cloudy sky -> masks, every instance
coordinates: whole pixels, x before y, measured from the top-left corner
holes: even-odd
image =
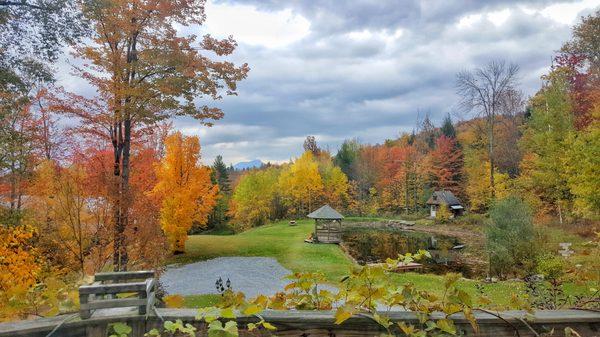
[[[344,139],[357,138],[364,143],[379,143],[404,131],[412,130],[418,117],[428,113],[433,121],[439,124],[445,115],[455,111],[458,99],[454,89],[455,72],[483,65],[491,60],[500,59],[519,64],[522,89],[529,96],[541,85],[539,76],[548,70],[553,54],[570,35],[570,27],[582,16],[600,8],[600,0],[485,1],[473,0],[288,0],[209,0],[206,11],[207,21],[203,27],[191,27],[198,34],[209,33],[217,37],[234,36],[240,45],[231,59],[240,64],[247,61],[251,69],[248,78],[239,85],[239,96],[229,97],[213,104],[224,110],[226,116],[211,128],[199,125],[191,119],[176,119],[175,126],[187,134],[200,136],[203,149],[203,162],[208,163],[218,154],[222,154],[227,164],[259,158],[264,161],[282,162],[301,154],[303,141],[307,135],[315,135],[319,145],[334,152]],[[66,87],[76,86],[74,79],[67,76],[61,79]]]

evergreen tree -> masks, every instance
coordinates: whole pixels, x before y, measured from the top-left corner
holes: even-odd
[[[220,154],[215,159],[212,168],[212,172],[214,183],[218,184],[220,191],[226,194],[230,192],[230,185],[228,168],[224,163]]]
[[[356,139],[351,140],[346,140],[344,141],[335,157],[335,164],[340,167],[343,172],[347,175],[350,180],[356,180],[356,161],[358,157],[360,149],[360,145]]]
[[[229,173],[233,171],[233,168],[228,168],[224,163],[220,154],[215,159],[212,168],[211,178],[214,184],[219,185],[219,192],[216,204],[208,218],[208,228],[223,228],[230,218],[227,215],[229,211],[229,202],[231,195],[231,190],[229,177]]]
[[[449,114],[445,116],[445,118],[441,127],[441,133],[445,136],[449,138],[456,138],[456,131],[452,122],[452,120]]]

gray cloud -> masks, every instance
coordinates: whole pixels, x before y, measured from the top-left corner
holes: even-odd
[[[174,125],[186,133],[201,135],[204,161],[208,163],[218,154],[222,154],[227,163],[258,158],[264,161],[285,161],[300,154],[303,140],[307,135],[314,135],[322,146],[335,150],[344,139],[357,137],[364,142],[375,143],[413,129],[418,113],[429,112],[434,122],[440,122],[445,114],[454,110],[457,102],[454,86],[456,72],[482,65],[494,59],[503,59],[520,65],[522,90],[530,96],[540,87],[539,77],[550,65],[552,55],[570,35],[570,26],[543,15],[539,11],[557,1],[507,1],[433,0],[415,1],[379,0],[375,1],[301,0],[290,1],[260,0],[221,0],[217,4],[254,6],[259,11],[278,12],[286,9],[310,22],[310,32],[302,38],[283,47],[272,48],[239,40],[239,47],[232,59],[236,62],[248,62],[251,68],[248,79],[239,85],[239,95],[210,103],[223,109],[227,115],[212,128],[200,127],[192,119],[178,118]],[[504,22],[498,23],[491,20],[488,14],[506,9],[510,11]],[[480,16],[468,25],[458,26],[459,21],[467,15]],[[582,9],[590,13],[598,4]]]

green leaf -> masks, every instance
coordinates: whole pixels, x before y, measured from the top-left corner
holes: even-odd
[[[131,333],[132,332],[132,328],[127,325],[127,324],[120,322],[112,325],[113,331],[118,335],[127,335]]]
[[[234,311],[231,307],[220,310],[221,311],[220,316],[224,318],[232,319],[236,318],[236,315]]]
[[[215,320],[209,323],[208,334],[209,337],[237,337],[239,333],[237,326],[237,322],[233,321],[229,321],[223,326],[221,322],[217,320]]]
[[[456,328],[452,320],[446,319],[441,319],[436,322],[438,328],[442,331],[452,335],[456,335]]]
[[[153,329],[148,332],[144,334],[146,335],[143,336],[153,337],[156,336],[156,337],[160,336],[160,333],[158,329]]]
[[[264,327],[269,330],[276,330],[277,328],[268,322],[264,322],[262,323],[263,327]]]

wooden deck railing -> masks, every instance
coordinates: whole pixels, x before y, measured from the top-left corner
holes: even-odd
[[[514,311],[501,313],[502,319],[489,314],[479,312],[475,314],[479,327],[479,333],[474,333],[466,319],[460,315],[453,315],[452,319],[460,332],[469,337],[509,337],[519,336],[524,337],[541,336],[545,332],[554,331],[553,337],[563,337],[566,326],[574,329],[583,337],[600,337],[600,313],[591,311],[571,310],[545,311],[537,311],[526,324],[521,320],[525,313]],[[162,327],[163,321],[157,316],[147,316],[133,313],[109,316],[95,315],[88,319],[82,320],[77,317],[64,321],[69,316],[63,316],[0,324],[0,337],[45,337],[58,326],[51,337],[106,337],[111,323],[122,322],[128,324],[133,330],[129,337],[143,337],[144,333],[153,328]],[[340,336],[367,337],[379,336],[383,331],[379,325],[370,318],[363,316],[354,316],[340,325],[335,324],[334,313],[330,311],[266,311],[261,316],[278,328],[271,335],[283,336],[328,337]],[[206,324],[195,318],[197,309],[157,309],[158,314],[165,320],[181,320],[185,323],[190,323],[198,328],[197,336],[206,336]],[[392,321],[419,324],[415,313],[397,311],[388,313]],[[239,327],[244,327],[246,323],[258,321],[255,317],[239,317],[238,322]],[[240,336],[268,336],[267,332],[259,333],[240,330]],[[398,330],[398,336],[403,336]]]
[[[153,271],[140,271],[138,272],[104,273],[96,274],[94,284],[80,287],[81,310],[79,314],[75,314],[0,324],[0,337],[106,337],[111,324],[119,322],[127,324],[133,329],[129,337],[143,337],[145,332],[162,327],[166,320],[179,320],[194,325],[198,330],[197,336],[206,336],[206,324],[196,319],[197,309],[153,309],[156,284]],[[572,328],[584,337],[600,337],[600,312],[579,310],[542,310],[536,312],[525,321],[525,312],[511,311],[495,314],[476,311],[475,316],[479,326],[479,332],[474,331],[466,318],[460,314],[451,317],[460,333],[465,336],[489,337],[538,336],[553,331],[552,337],[565,337],[565,328]],[[382,327],[371,318],[361,315],[356,315],[339,325],[335,324],[334,312],[330,311],[267,311],[261,314],[265,320],[278,328],[274,333],[279,336],[329,337],[340,336],[378,336],[383,332]],[[404,311],[386,312],[392,322],[403,322],[417,325],[419,321],[416,313]],[[258,321],[256,317],[239,317],[240,337],[256,336],[256,332],[251,333],[243,329],[247,323]],[[122,311],[122,307],[133,307],[132,310]],[[133,297],[118,297],[124,294],[133,294]],[[266,331],[258,335],[265,336],[272,334]],[[444,318],[440,313],[437,318]]]
[[[80,308],[80,318],[85,319],[90,318],[94,310],[128,307],[138,307],[138,314],[145,315],[154,304],[156,283],[154,271],[134,271],[132,272],[117,272],[97,273],[94,277],[94,283],[90,285],[84,285],[79,288]]]

